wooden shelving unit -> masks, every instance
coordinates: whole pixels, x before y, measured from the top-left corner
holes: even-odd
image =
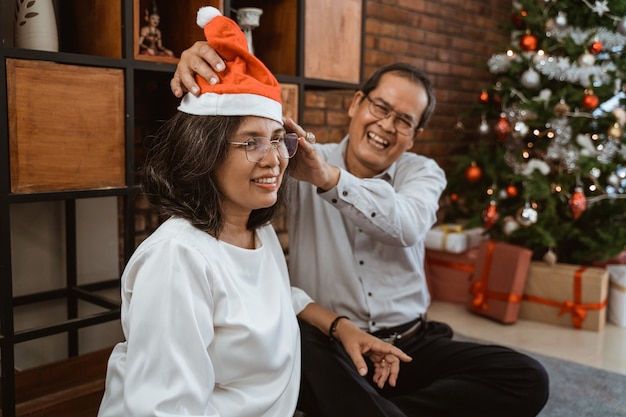
[[[179,102],[169,91],[169,82],[178,58],[154,57],[139,54],[138,33],[144,22],[144,10],[152,5],[152,0],[53,0],[58,26],[59,52],[17,48],[13,39],[14,1],[4,1],[0,6],[0,59],[0,77],[6,81],[0,84],[0,243],[0,289],[1,416],[16,417],[22,395],[16,381],[15,347],[22,343],[60,336],[66,338],[68,359],[88,355],[80,350],[81,330],[119,319],[119,300],[101,294],[119,288],[119,274],[98,282],[82,283],[77,265],[80,243],[77,239],[77,204],[83,199],[117,198],[118,203],[120,269],[136,248],[134,199],[138,192],[136,169],[143,161],[142,139],[156,131],[162,122],[173,115]],[[195,15],[200,6],[213,5],[235,20],[237,8],[251,6],[263,9],[260,27],[253,32],[256,55],[273,71],[284,86],[285,112],[296,119],[302,118],[305,91],[357,88],[361,70],[362,0],[352,0],[345,5],[329,0],[310,3],[318,6],[307,8],[305,0],[180,0],[176,1],[156,0],[161,20],[159,27],[163,34],[163,44],[177,56],[196,40],[204,40],[203,32],[195,23]],[[61,287],[41,289],[34,286],[29,293],[14,294],[13,242],[11,208],[21,203],[55,202],[63,208],[63,243],[65,281]],[[320,73],[318,64],[313,76],[307,76],[306,51],[328,41],[337,46],[346,39],[350,50],[357,48],[358,52],[341,63],[347,70],[347,76]],[[65,311],[63,320],[43,320],[45,324],[24,328],[15,324],[22,308],[50,302],[61,303]],[[332,27],[332,19],[325,22],[324,33],[305,31],[307,25],[318,24],[331,9],[358,21],[358,33],[341,33],[342,27]],[[318,48],[313,59],[335,65],[342,58]]]

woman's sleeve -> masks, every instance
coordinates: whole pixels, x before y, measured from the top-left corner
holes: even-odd
[[[124,396],[124,414],[132,417],[155,416],[219,416],[210,402],[215,382],[213,363],[206,350],[213,338],[213,301],[208,281],[209,273],[206,261],[198,251],[172,241],[158,243],[146,250],[127,268],[125,286],[131,293],[125,321],[127,332],[127,357]]]

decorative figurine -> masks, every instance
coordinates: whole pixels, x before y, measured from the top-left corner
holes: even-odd
[[[139,53],[143,55],[160,56],[175,57],[172,51],[164,47],[162,43],[162,35],[160,29],[158,29],[160,22],[160,16],[155,2],[154,1],[150,10],[146,9],[144,18],[147,23],[147,26],[143,26],[140,30],[139,41]]]
[[[250,7],[245,8],[241,8],[237,9],[237,21],[244,33],[248,44],[249,53],[254,54],[254,51],[252,39],[252,30],[260,25],[260,17],[264,11],[262,9]]]

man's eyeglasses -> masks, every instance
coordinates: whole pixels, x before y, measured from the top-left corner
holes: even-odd
[[[261,137],[254,137],[250,138],[245,142],[228,142],[232,145],[236,145],[244,147],[247,160],[253,163],[257,163],[264,160],[271,147],[276,152],[280,158],[285,159],[292,158],[296,153],[298,145],[298,136],[294,133],[286,133],[285,135],[271,140]]]
[[[369,102],[368,111],[375,117],[382,120],[387,118],[392,115],[394,116],[393,123],[396,130],[400,133],[407,136],[412,136],[415,132],[417,125],[414,121],[410,119],[405,115],[400,114],[385,104],[382,100],[370,98],[367,94],[365,97]]]

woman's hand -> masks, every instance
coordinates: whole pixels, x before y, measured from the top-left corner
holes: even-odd
[[[395,387],[400,370],[400,362],[410,362],[412,358],[396,347],[388,343],[384,342],[378,338],[360,329],[349,320],[340,320],[337,325],[334,335],[342,344],[356,367],[360,375],[365,376],[368,372],[366,363],[363,357],[368,357],[372,362],[374,366],[373,381],[381,390],[388,381],[389,386]]]
[[[325,191],[330,189],[337,185],[341,171],[338,167],[328,164],[313,144],[306,139],[307,133],[290,118],[285,118],[284,120],[286,131],[298,134],[299,138],[298,150],[295,156],[289,163],[289,174],[294,178],[298,180],[307,182]]]
[[[170,82],[170,87],[173,94],[178,98],[182,97],[184,92],[190,92],[195,95],[198,95],[200,91],[199,87],[195,80],[195,74],[199,75],[213,85],[219,82],[219,77],[218,73],[224,70],[225,66],[224,62],[214,49],[205,41],[197,41],[189,48],[183,51],[180,58],[174,75]]]

